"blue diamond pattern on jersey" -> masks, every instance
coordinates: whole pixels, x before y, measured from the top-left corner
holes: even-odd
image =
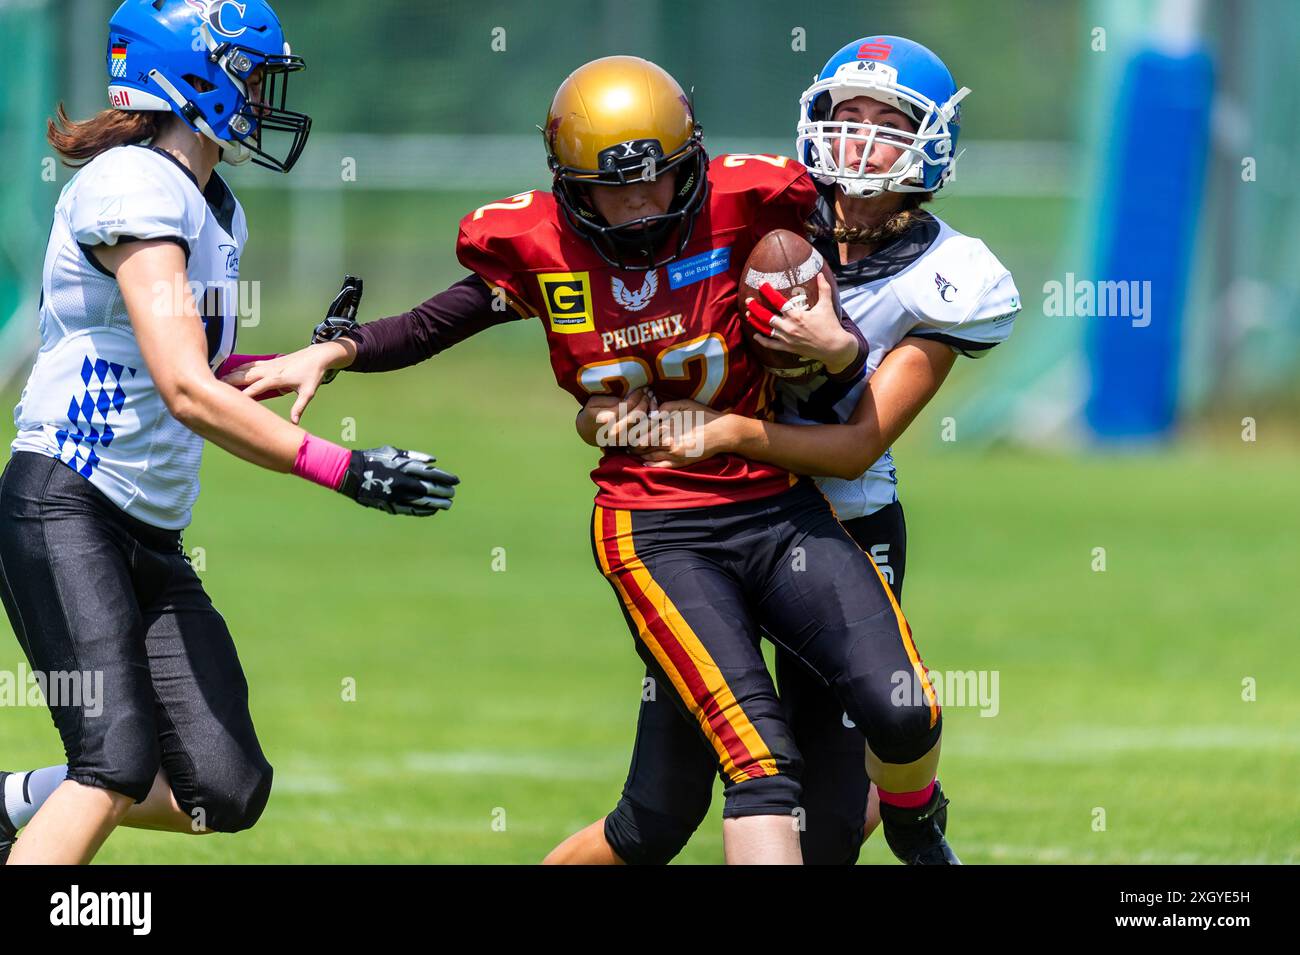
[[[80,376],[85,387],[79,396],[75,394],[70,398],[68,413],[70,427],[56,432],[62,462],[88,479],[102,461],[96,448],[110,448],[115,434],[109,419],[122,413],[127,397],[122,382],[136,377],[137,369],[90,356],[85,356]]]

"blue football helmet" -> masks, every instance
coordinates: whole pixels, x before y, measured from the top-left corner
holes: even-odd
[[[192,129],[221,145],[223,161],[237,165],[248,161],[287,173],[300,157],[311,128],[311,117],[286,109],[288,75],[306,67],[302,57],[292,55],[277,16],[265,0],[126,0],[110,19],[108,56],[109,96],[113,109],[175,112]],[[273,156],[266,133],[289,134],[286,144]]]
[[[954,175],[958,155],[956,149],[960,125],[960,102],[971,90],[957,87],[947,67],[932,51],[913,41],[898,36],[872,36],[853,41],[832,56],[814,82],[802,95],[795,153],[819,182],[838,185],[848,195],[858,197],[879,195],[883,192],[935,192]],[[861,96],[870,97],[901,111],[917,124],[914,132],[863,122],[833,121],[834,110],[841,102]],[[866,165],[878,138],[903,151],[890,169],[880,172],[869,172]],[[846,161],[847,143],[862,142],[862,154],[858,162]]]

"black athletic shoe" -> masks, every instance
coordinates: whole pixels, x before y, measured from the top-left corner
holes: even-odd
[[[962,864],[945,839],[948,800],[944,797],[940,785],[936,779],[932,796],[926,805],[913,809],[905,809],[881,803],[880,811],[885,837],[890,849],[899,860],[908,865],[958,865]]]
[[[13,773],[0,771],[0,865],[4,865],[7,861],[17,836],[17,832],[10,819],[5,809],[3,797],[3,793],[6,779]]]

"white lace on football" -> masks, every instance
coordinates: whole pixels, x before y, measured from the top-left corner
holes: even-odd
[[[793,282],[789,272],[785,271],[769,273],[761,272],[751,268],[746,271],[745,284],[753,288],[759,288],[765,283],[780,291],[796,285],[801,285],[813,279],[823,268],[823,257],[815,251],[795,270]]]

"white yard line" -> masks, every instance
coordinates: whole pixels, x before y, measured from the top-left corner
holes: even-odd
[[[1034,737],[1000,735],[994,726],[975,733],[969,723],[945,733],[945,750],[959,758],[990,759],[1022,759],[1047,761],[1070,761],[1093,756],[1146,752],[1187,752],[1191,751],[1244,750],[1255,752],[1295,752],[1300,750],[1300,736],[1276,729],[1212,726],[1165,728],[1068,725],[1053,735]]]

